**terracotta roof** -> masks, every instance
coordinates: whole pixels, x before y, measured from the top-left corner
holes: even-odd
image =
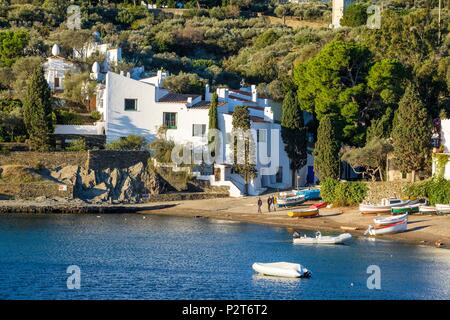
[[[252,116],[251,114],[250,119],[250,120],[256,123],[269,123],[269,121],[264,120],[264,118],[256,116]]]
[[[188,108],[191,109],[209,109],[210,105],[210,101],[205,101],[203,100],[195,104]],[[218,107],[222,106],[226,104],[225,102],[218,102]]]
[[[270,121],[268,121],[264,120],[264,118],[252,115],[250,115],[250,119],[252,122],[259,123],[270,123]],[[226,113],[229,115],[233,115],[233,113],[231,112]]]
[[[160,98],[158,102],[177,103],[186,103],[188,98],[191,97],[192,99],[193,100],[201,96],[197,95],[189,94],[185,94],[173,93],[170,92],[164,96]]]
[[[252,94],[252,93],[248,91],[240,90],[230,90],[230,92],[232,92],[248,96],[250,96],[251,98]]]

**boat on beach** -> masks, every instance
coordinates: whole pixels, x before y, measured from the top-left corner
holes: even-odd
[[[288,216],[291,217],[313,217],[319,215],[319,209],[315,208],[301,208],[303,209],[299,209],[293,210],[288,212]]]
[[[390,224],[385,225],[375,226],[370,225],[364,234],[365,235],[378,236],[376,235],[391,234],[396,233],[403,232],[407,230],[407,219],[402,220],[402,221]]]
[[[305,196],[303,195],[280,193],[279,197],[277,199],[277,206],[280,207],[296,206],[304,202],[305,200]]]
[[[401,207],[409,204],[411,200],[403,200],[395,198],[387,198],[382,200],[381,204],[377,205],[371,204],[360,204],[359,207],[359,211],[363,214],[371,214],[386,213],[390,213],[391,209],[395,207]]]
[[[374,218],[373,220],[375,224],[380,226],[383,225],[388,225],[396,223],[401,222],[406,219],[407,219],[408,215],[408,213],[406,213],[402,214],[393,216],[385,217]]]
[[[296,232],[294,233],[293,238],[293,243],[296,244],[323,244],[328,245],[339,244],[343,244],[348,241],[352,239],[352,235],[348,233],[344,233],[337,236],[322,236],[321,232],[317,231],[315,235],[315,237],[301,236]]]
[[[428,206],[422,205],[420,206],[419,207],[419,213],[424,214],[436,214],[437,212],[437,208],[434,206]]]
[[[420,212],[419,211],[419,207],[423,204],[419,203],[415,203],[413,204],[409,204],[404,206],[396,207],[391,208],[391,214],[395,215],[399,214],[410,213],[408,214]]]
[[[325,208],[327,206],[327,202],[320,202],[315,204],[314,204],[309,207],[310,208],[317,208],[315,209]]]
[[[292,193],[298,195],[303,195],[305,196],[305,200],[316,200],[321,199],[320,193],[320,189],[318,188],[306,188],[304,189],[296,189],[292,190]]]
[[[264,275],[280,277],[297,278],[307,278],[311,276],[311,272],[299,264],[286,262],[264,263],[255,262],[252,266],[253,270],[259,273]]]
[[[450,213],[450,204],[436,204],[436,210],[438,213],[442,213],[446,214]]]

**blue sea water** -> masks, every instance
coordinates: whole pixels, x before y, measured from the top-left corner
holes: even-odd
[[[209,219],[177,218],[173,217],[132,215],[24,215],[0,215],[0,299],[450,299],[450,251],[379,240],[355,239],[349,246],[304,246],[292,244],[292,229]],[[256,275],[250,266],[256,261],[261,262],[287,261],[300,263],[312,271],[311,279],[280,279]],[[66,268],[71,265],[77,265],[81,271],[81,287],[77,290],[68,290]],[[366,269],[371,265],[379,266],[381,273],[381,289],[367,289],[368,274]]]

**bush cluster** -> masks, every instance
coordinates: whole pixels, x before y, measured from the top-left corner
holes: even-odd
[[[321,183],[321,196],[323,200],[329,203],[339,206],[351,206],[356,205],[362,202],[366,196],[368,187],[364,182],[352,182],[340,181],[333,179],[327,179]]]
[[[431,205],[440,204],[448,204],[450,201],[450,181],[446,180],[442,178],[433,178],[411,184],[405,187],[404,191],[406,195],[410,197],[421,198],[427,198]]]

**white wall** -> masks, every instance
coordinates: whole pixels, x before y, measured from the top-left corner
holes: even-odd
[[[56,125],[55,128],[54,133],[57,134],[68,134],[89,135],[102,135],[105,124],[104,122],[97,122],[96,124],[92,125]]]

